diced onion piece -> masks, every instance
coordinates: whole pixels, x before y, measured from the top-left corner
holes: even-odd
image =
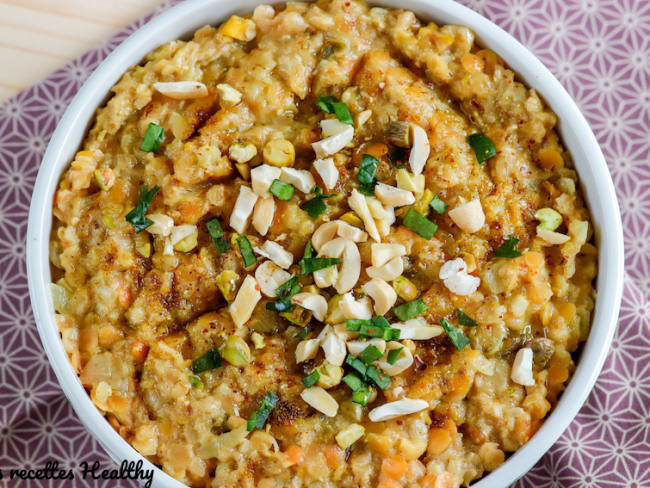
[[[402,323],[397,323],[391,324],[391,327],[400,330],[400,339],[427,340],[440,335],[445,331],[441,326],[433,326],[427,323],[425,319],[421,317],[418,317]]]
[[[315,168],[322,180],[327,190],[331,190],[335,187],[339,177],[339,173],[337,168],[334,163],[333,158],[328,158],[324,159],[319,159],[315,160],[313,164]]]
[[[343,316],[347,319],[360,319],[367,320],[372,317],[372,312],[369,301],[368,299],[355,300],[351,293],[345,293],[339,302],[339,306]]]
[[[309,171],[305,170],[300,170],[289,167],[281,167],[281,173],[280,180],[292,185],[300,191],[304,193],[310,193],[315,185],[315,180]]]
[[[174,225],[174,220],[170,217],[166,215],[162,214],[150,214],[145,216],[150,219],[154,223],[145,229],[150,233],[163,236],[168,236],[171,232]]]
[[[338,411],[339,406],[336,400],[324,389],[316,386],[316,387],[307,388],[301,392],[301,397],[304,401],[315,409],[329,417],[335,417]]]
[[[276,297],[276,290],[279,287],[291,278],[291,274],[279,267],[278,265],[271,261],[265,261],[260,265],[258,266],[255,272],[255,277],[263,294],[271,298]]]
[[[321,341],[321,345],[326,359],[330,364],[337,366],[341,366],[345,360],[346,354],[346,347],[345,342],[334,330],[330,329]]]
[[[479,199],[478,198],[460,205],[451,210],[448,211],[448,215],[459,228],[468,233],[478,232],[485,223],[485,216]]]
[[[153,83],[153,88],[160,93],[167,97],[180,100],[194,98],[203,97],[208,95],[208,90],[204,83],[193,81],[179,81],[177,82],[157,82]]]
[[[244,233],[248,225],[248,222],[258,198],[258,197],[248,186],[241,186],[233,211],[230,217],[230,226],[239,233]]]
[[[236,105],[241,102],[242,97],[242,93],[237,90],[230,85],[225,83],[221,83],[216,86],[216,88],[222,108],[223,107],[232,107]]]
[[[296,347],[296,363],[300,363],[314,358],[317,354],[320,343],[320,339],[307,339],[309,340],[304,340],[298,343]]]
[[[406,255],[406,249],[404,245],[392,243],[373,243],[371,247],[371,261],[373,266],[382,266],[394,258]]]
[[[251,183],[253,191],[262,198],[267,198],[271,196],[269,189],[273,181],[280,178],[281,172],[281,168],[266,164],[262,164],[252,169],[250,173],[251,177]]]
[[[556,245],[563,244],[569,241],[570,237],[564,234],[552,231],[542,229],[537,231],[537,236],[547,243],[552,245]]]
[[[366,268],[366,273],[372,278],[381,279],[387,281],[392,281],[399,277],[403,272],[404,267],[402,257],[394,257],[382,266],[371,266]]]
[[[373,217],[368,206],[366,199],[361,193],[354,189],[348,199],[348,203],[351,209],[357,213],[364,223],[365,229],[372,239],[377,242],[381,241],[380,235]]]
[[[197,229],[195,225],[187,224],[184,225],[176,226],[171,230],[170,239],[172,246],[176,244],[187,237],[193,234]]]
[[[351,142],[354,136],[354,128],[346,124],[347,126],[342,132],[313,143],[312,146],[318,159],[322,159],[326,157],[334,154],[344,148],[347,144]]]
[[[393,376],[401,373],[407,369],[413,364],[414,360],[413,356],[410,350],[397,341],[392,341],[387,344],[385,355],[381,359],[376,361],[375,364],[387,374]],[[387,355],[390,350],[402,348],[402,349],[398,358],[392,365],[387,360]]]
[[[313,312],[313,316],[320,321],[324,321],[328,308],[328,304],[326,299],[321,295],[317,293],[303,292],[295,295],[291,298],[291,302]]]
[[[342,132],[350,128],[350,125],[345,123],[341,122],[337,119],[331,118],[333,119],[324,119],[320,121],[320,125],[323,136],[327,138],[333,136]]]
[[[273,220],[275,209],[275,200],[271,197],[266,198],[260,198],[255,205],[253,215],[252,223],[254,228],[260,235],[265,236],[267,233]]]
[[[363,285],[363,291],[374,300],[374,310],[377,315],[385,315],[393,306],[397,299],[397,295],[393,287],[383,280],[374,278]]]
[[[426,164],[430,151],[430,147],[428,137],[426,131],[421,127],[415,124],[411,124],[412,135],[413,139],[412,145],[409,157],[409,164],[412,172],[416,175],[421,174]]]
[[[369,419],[373,422],[385,421],[397,418],[401,416],[408,415],[428,408],[429,406],[425,400],[405,398],[394,402],[387,403],[370,411],[368,415]]]
[[[381,351],[380,352],[384,353],[386,349],[386,341],[382,339],[376,338],[372,338],[365,341],[349,341],[346,343],[349,353],[356,356],[369,346],[374,346]]]
[[[396,207],[413,204],[415,201],[415,197],[412,192],[395,187],[379,182],[375,187],[375,193],[378,199],[385,205]]]
[[[260,248],[256,247],[254,249],[256,253],[269,259],[282,268],[287,269],[292,265],[294,259],[292,254],[284,249],[280,244],[270,240],[265,242]]]
[[[511,376],[511,380],[516,383],[525,386],[531,386],[535,385],[532,368],[533,360],[533,352],[531,348],[525,347],[518,350],[512,366]]]
[[[467,265],[461,257],[448,261],[441,267],[438,278],[442,279],[445,285],[452,293],[463,296],[471,295],[476,291],[480,284],[480,278],[467,273]]]
[[[253,276],[247,275],[238,291],[233,303],[229,307],[229,311],[236,326],[241,327],[250,319],[255,307],[261,298],[260,288],[257,282]]]

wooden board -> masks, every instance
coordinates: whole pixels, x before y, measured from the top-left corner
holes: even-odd
[[[144,15],[163,2],[163,0],[0,0],[0,84],[0,102],[19,92],[80,55],[109,38],[131,22]]]

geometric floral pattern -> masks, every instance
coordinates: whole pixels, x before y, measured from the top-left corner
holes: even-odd
[[[513,34],[548,66],[576,100],[599,140],[613,177],[621,207],[625,237],[626,282],[618,329],[600,378],[582,410],[559,440],[528,474],[512,486],[518,488],[579,488],[650,487],[650,0],[460,0]],[[154,13],[0,106],[0,468],[7,478],[9,468],[42,467],[48,460],[57,460],[64,469],[76,469],[80,462],[99,460],[106,469],[113,464],[98,443],[84,430],[60,389],[40,343],[30,307],[25,270],[25,239],[29,202],[39,164],[54,127],[74,94],[93,69],[128,35],[151,18]],[[114,481],[83,481],[78,475],[74,481],[1,481],[8,486],[69,486],[114,487]],[[136,487],[135,483],[120,480],[119,486]]]

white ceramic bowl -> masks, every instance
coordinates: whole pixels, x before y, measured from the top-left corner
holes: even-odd
[[[439,24],[462,24],[472,28],[483,45],[497,52],[524,81],[540,93],[558,117],[561,136],[572,155],[594,223],[599,250],[598,292],[591,333],[584,347],[575,373],[557,406],[534,437],[496,470],[475,484],[475,488],[503,488],[526,473],[557,439],[575,416],[587,397],[601,369],[616,326],[623,284],[623,241],[619,210],[612,181],[597,142],[586,121],[567,92],[539,60],[511,36],[478,14],[450,0],[374,0],[373,5],[411,9],[422,19],[435,21]],[[79,91],[62,118],[50,142],[36,181],[29,216],[27,242],[27,267],[31,300],[41,339],[60,384],[82,422],[116,461],[144,459],[117,434],[91,402],[72,367],[63,348],[54,319],[53,307],[48,287],[50,280],[48,244],[51,227],[53,195],[60,176],[73,157],[83,139],[96,108],[104,102],[110,89],[129,66],[139,63],[145,54],[165,42],[186,37],[205,24],[218,24],[232,14],[250,12],[259,3],[279,3],[257,0],[189,0],[165,12],[140,29],[120,45],[96,70]],[[156,468],[154,485],[162,487],[181,487],[185,486]],[[147,467],[153,466],[145,460]]]

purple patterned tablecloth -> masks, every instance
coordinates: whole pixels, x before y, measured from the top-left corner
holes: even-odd
[[[623,218],[626,258],[626,281],[618,330],[603,371],[585,406],[556,444],[526,476],[512,486],[519,488],[579,487],[583,488],[650,487],[650,0],[460,0],[516,36],[550,68],[577,101],[600,142],[615,182]],[[104,468],[116,467],[96,441],[85,431],[60,389],[40,343],[31,310],[25,270],[25,238],[30,197],[40,161],[50,137],[67,104],[94,68],[124,39],[152,16],[132,25],[105,44],[88,53],[0,106],[0,470],[5,476],[0,486],[45,486],[136,487],[133,481],[83,480],[79,474],[79,463],[99,460]],[[75,470],[75,481],[8,481],[10,469],[44,466],[49,460],[57,460],[62,468]]]

